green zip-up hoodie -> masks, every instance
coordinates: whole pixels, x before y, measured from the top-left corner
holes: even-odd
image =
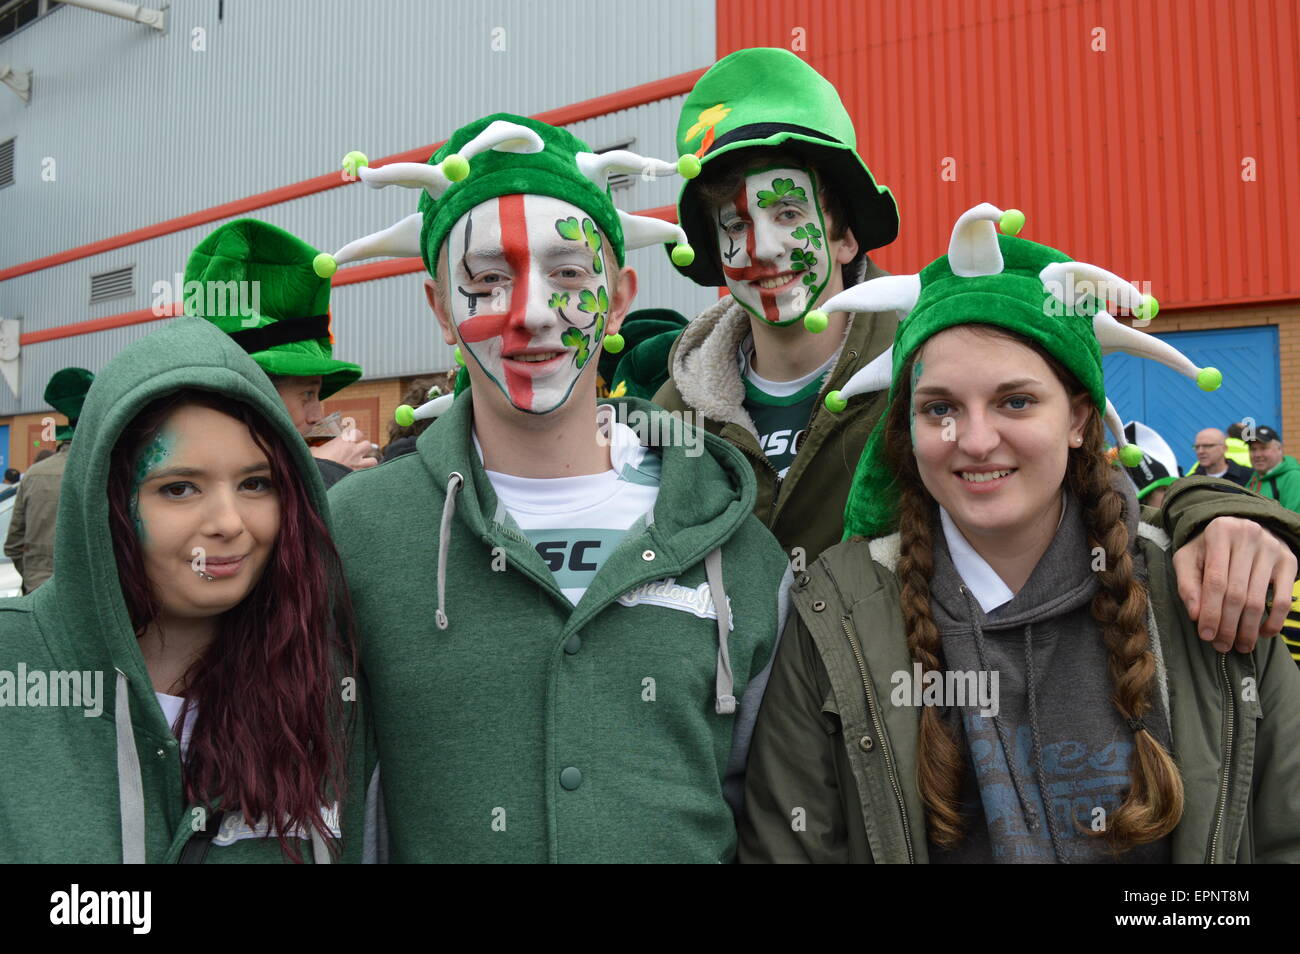
[[[354,596],[382,763],[391,860],[434,862],[721,862],[734,858],[735,818],[725,795],[739,788],[749,732],[782,624],[788,560],[769,532],[752,516],[754,480],[744,457],[724,442],[699,432],[674,443],[658,425],[639,430],[645,443],[659,433],[663,473],[651,524],[633,527],[602,566],[576,608],[566,600],[546,564],[500,506],[471,440],[472,400],[465,394],[417,440],[416,451],[351,476],[330,491],[336,537]],[[629,424],[637,411],[662,423],[667,415],[643,400],[613,402]],[[731,682],[727,682],[716,608],[729,605],[734,626],[726,640]],[[718,699],[730,694],[739,702],[730,714]]]
[[[53,577],[31,595],[0,601],[0,862],[64,863],[175,862],[206,817],[183,798],[180,748],[158,702],[122,596],[110,535],[106,486],[111,453],[123,428],[152,400],[185,387],[210,389],[247,403],[269,419],[283,437],[316,507],[329,521],[325,492],[317,469],[266,375],[228,336],[204,320],[184,317],[126,348],[99,375],[87,397],[65,473],[57,518]],[[373,756],[360,743],[351,747],[348,803],[342,807],[343,860],[360,860],[363,804]],[[283,859],[277,838],[244,838],[223,845],[227,831],[241,821],[236,813],[215,837],[207,862],[279,862]],[[35,686],[53,672],[84,673],[81,706],[33,706]],[[365,723],[359,710],[352,723],[355,738],[365,740]],[[313,859],[313,842],[303,840],[302,856]],[[86,706],[98,679],[98,706]]]
[[[917,750],[921,708],[891,704],[895,673],[912,673],[900,607],[899,534],[874,540],[854,538],[831,549],[793,585],[794,609],[756,730],[747,784],[748,816],[742,831],[741,861],[918,863],[929,861],[924,814],[917,782]],[[1172,484],[1169,497],[1182,496],[1181,519],[1144,507],[1135,545],[1145,559],[1160,706],[1168,711],[1173,754],[1184,780],[1185,806],[1181,821],[1168,838],[1173,863],[1300,862],[1300,675],[1279,638],[1261,639],[1253,654],[1219,653],[1199,639],[1178,595],[1171,554],[1216,513],[1221,493],[1237,495],[1239,512],[1252,509],[1295,546],[1300,537],[1300,520],[1225,481],[1197,476]],[[800,810],[802,826],[791,825],[793,809]]]
[[[1300,511],[1300,465],[1294,457],[1286,455],[1278,465],[1265,474],[1255,473],[1246,487],[1270,499],[1276,500],[1284,507],[1293,511]]]

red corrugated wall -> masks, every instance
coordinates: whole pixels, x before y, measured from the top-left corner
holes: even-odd
[[[836,85],[855,121],[859,150],[879,181],[891,187],[901,207],[900,239],[875,257],[890,271],[913,271],[946,250],[951,224],[962,210],[982,200],[1026,212],[1024,235],[1139,282],[1148,281],[1162,305],[1183,307],[1300,299],[1300,5],[1294,0],[821,0],[716,0],[718,57],[749,45],[792,48]],[[955,160],[956,181],[942,179],[945,158]],[[1243,181],[1243,161],[1253,159],[1254,181]]]

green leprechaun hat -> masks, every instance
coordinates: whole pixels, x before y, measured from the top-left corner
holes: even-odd
[[[1142,460],[1142,450],[1127,440],[1117,412],[1105,394],[1101,356],[1118,351],[1153,359],[1196,381],[1201,390],[1216,390],[1223,378],[1215,368],[1200,368],[1165,342],[1119,322],[1106,309],[1111,300],[1140,320],[1154,319],[1159,303],[1129,282],[1097,266],[1073,261],[1056,249],[1014,237],[1024,225],[1024,214],[983,203],[963,213],[954,227],[948,252],[916,274],[887,276],[861,283],[836,295],[822,306],[826,311],[871,312],[890,309],[907,312],[892,347],[857,372],[842,389],[827,394],[826,407],[838,413],[858,394],[888,389],[893,401],[902,369],[918,348],[937,332],[973,322],[1000,326],[1039,344],[1069,370],[1089,392],[1115,438],[1121,463],[1129,467]],[[884,454],[884,421],[882,417],[870,437],[857,467],[845,512],[845,535],[881,536],[893,531],[897,513],[897,489]],[[999,236],[993,223],[1007,233]]]
[[[279,227],[251,218],[226,223],[207,236],[192,253],[186,267],[183,295],[185,314],[205,318],[230,335],[268,375],[322,377],[319,398],[324,399],[359,379],[363,371],[358,365],[333,359],[329,309],[331,288],[329,280],[318,275],[312,265],[320,252]]]
[[[67,425],[57,425],[55,432],[55,441],[64,441],[72,439],[87,394],[94,380],[94,373],[82,368],[70,367],[61,370],[52,375],[43,394],[45,402],[67,417],[69,422]]]
[[[856,150],[855,128],[833,85],[792,52],[774,47],[739,50],[720,60],[703,75],[686,98],[678,123],[677,146],[683,166],[694,156],[703,175],[720,156],[753,147],[780,148],[817,162],[847,210],[848,223],[863,252],[887,245],[897,237],[899,225],[898,207],[888,188],[878,184]],[[698,179],[693,177],[683,187],[678,204],[678,219],[694,249],[712,250],[699,253],[692,264],[675,263],[680,272],[700,285],[720,287],[726,282],[716,251],[716,231],[709,206],[698,197]]]

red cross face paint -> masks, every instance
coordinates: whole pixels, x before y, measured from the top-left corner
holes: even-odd
[[[715,222],[724,274],[733,297],[751,313],[771,324],[785,326],[799,320],[815,306],[830,277],[833,264],[827,242],[823,212],[819,200],[817,183],[812,171],[793,168],[776,168],[751,172],[734,198],[715,211]]]
[[[607,265],[602,237],[591,217],[575,206],[550,196],[504,195],[481,203],[461,217],[449,234],[447,245],[452,313],[463,350],[522,412],[541,414],[555,410],[567,400],[587,362],[594,361],[603,337],[609,309]]]

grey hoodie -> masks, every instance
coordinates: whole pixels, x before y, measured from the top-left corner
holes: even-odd
[[[997,673],[997,706],[944,709],[944,718],[960,721],[967,763],[963,791],[967,836],[955,851],[930,847],[932,862],[1074,862],[1169,863],[1168,838],[1115,856],[1091,830],[1106,823],[1122,803],[1135,736],[1113,704],[1107,650],[1089,608],[1099,585],[1080,503],[1069,492],[1059,531],[1020,592],[986,615],[958,573],[936,518],[931,602],[947,670]],[[1130,482],[1117,471],[1114,486],[1123,494],[1135,574],[1145,581],[1146,569],[1136,544],[1139,507]],[[1158,693],[1144,722],[1157,739],[1169,747],[1167,704]]]

